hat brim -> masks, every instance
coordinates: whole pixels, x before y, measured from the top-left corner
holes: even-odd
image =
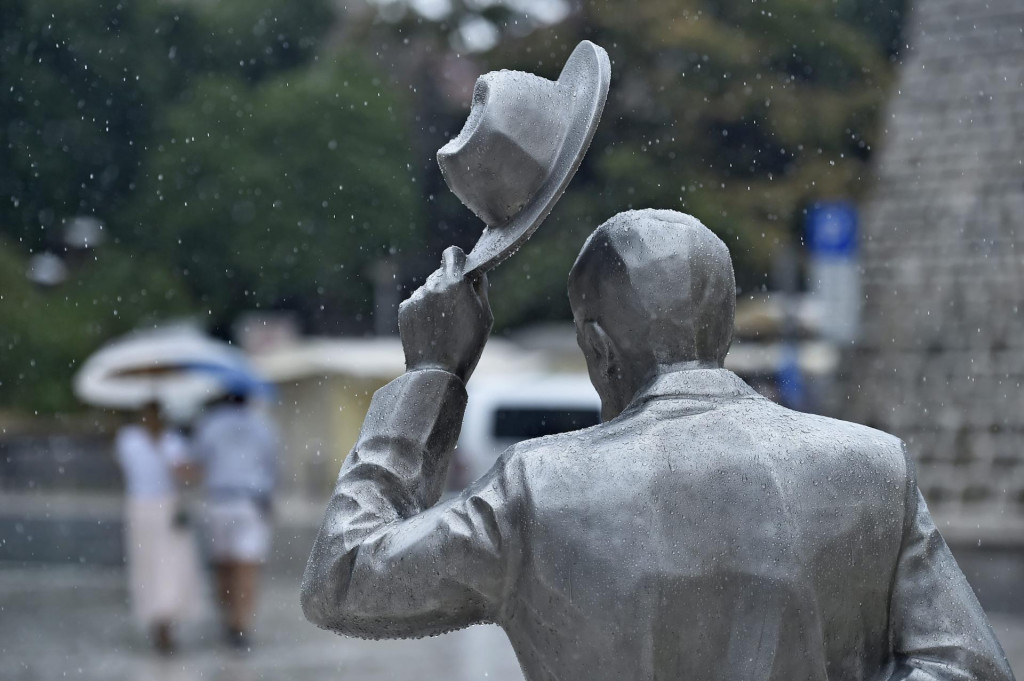
[[[572,113],[566,136],[546,178],[530,200],[517,214],[503,224],[486,227],[467,258],[465,272],[489,270],[513,254],[533,233],[548,215],[564,192],[579,166],[591,142],[603,111],[610,83],[610,62],[605,49],[585,39],[575,49],[568,59],[557,81],[561,85],[571,88]]]

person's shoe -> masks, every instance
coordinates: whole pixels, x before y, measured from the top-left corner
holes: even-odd
[[[153,632],[153,642],[154,648],[159,655],[163,656],[167,656],[176,652],[176,647],[169,624],[163,623],[155,625]]]
[[[249,637],[245,631],[240,629],[228,628],[226,632],[226,642],[230,648],[239,653],[246,653],[251,652],[251,643]]]

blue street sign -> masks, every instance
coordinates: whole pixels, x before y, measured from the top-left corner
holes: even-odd
[[[797,410],[803,410],[806,405],[806,391],[799,363],[799,352],[795,343],[789,342],[784,345],[780,364],[777,369],[776,376],[779,392],[780,402],[786,407]]]
[[[845,201],[816,202],[808,209],[805,221],[806,244],[811,255],[837,258],[853,258],[857,249],[857,210],[852,203]]]

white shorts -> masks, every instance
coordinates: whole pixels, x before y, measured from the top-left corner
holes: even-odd
[[[204,535],[208,558],[214,562],[249,562],[260,563],[265,562],[269,553],[271,536],[270,525],[254,499],[240,497],[221,500],[208,500],[205,505],[204,522]]]

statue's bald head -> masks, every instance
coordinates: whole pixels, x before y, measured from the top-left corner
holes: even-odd
[[[621,362],[632,364],[637,372],[649,373],[663,367],[693,362],[721,366],[732,340],[735,307],[735,281],[730,254],[725,244],[696,218],[671,210],[639,210],[620,213],[601,225],[587,240],[570,273],[569,295],[578,330],[582,331],[587,324],[597,324],[613,344]]]

